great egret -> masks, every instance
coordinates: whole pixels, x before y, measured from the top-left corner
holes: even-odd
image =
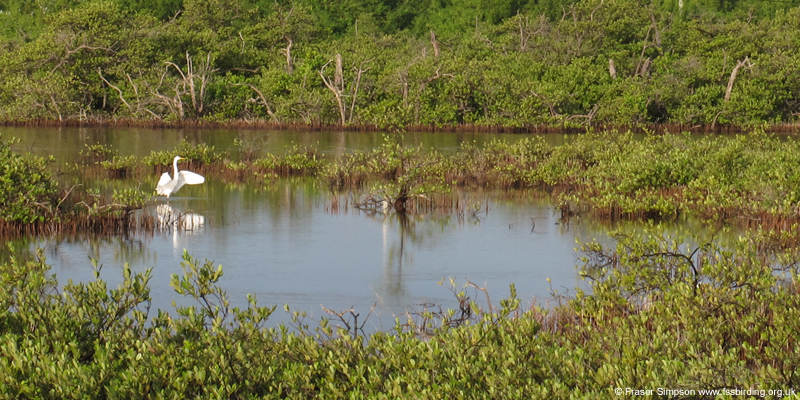
[[[158,195],[165,195],[169,199],[170,195],[176,192],[185,184],[194,185],[203,183],[206,179],[204,177],[196,173],[189,171],[179,171],[178,166],[178,161],[185,158],[179,156],[175,156],[173,164],[174,170],[174,176],[171,178],[168,172],[162,174],[156,189]]]

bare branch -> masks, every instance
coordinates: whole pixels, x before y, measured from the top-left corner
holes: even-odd
[[[287,73],[290,75],[294,74],[293,73],[293,65],[291,53],[291,49],[293,45],[293,43],[292,39],[286,36],[283,37],[288,41],[288,45],[285,49],[281,49],[281,51],[286,57],[287,69]]]
[[[374,58],[370,59],[362,62],[361,63],[358,68],[354,67],[353,68],[356,73],[356,82],[354,88],[348,122],[352,124],[353,117],[353,113],[355,106],[359,88],[362,75],[372,68],[364,68],[364,65],[374,60]]]
[[[274,119],[276,123],[280,123],[280,122],[273,112],[264,95],[258,88],[253,85],[246,83],[240,83],[238,84],[233,84],[233,86],[247,86],[257,93],[261,102],[261,104],[265,106],[267,112],[270,117]]]
[[[433,47],[434,53],[434,57],[438,59],[440,52],[439,47],[435,34],[433,30],[430,30],[430,37],[431,43]]]
[[[322,79],[324,84],[332,91],[336,99],[339,108],[340,114],[340,120],[342,125],[346,124],[345,113],[345,105],[342,100],[342,96],[343,94],[338,81],[335,80],[333,83],[324,75],[324,70],[332,61],[331,59],[322,67],[319,73]],[[341,68],[341,55],[337,53],[337,63],[339,68]],[[341,72],[334,75],[340,79],[341,79]]]
[[[131,114],[135,114],[131,107],[128,103],[124,98],[123,96],[123,92],[116,86],[112,84],[102,75],[101,70],[98,66],[97,70],[98,74],[103,81],[109,86],[117,91],[119,95],[120,100],[124,103],[131,113]]]
[[[727,102],[729,101],[734,83],[736,79],[738,72],[741,67],[745,66],[749,68],[753,66],[754,64],[750,62],[749,57],[750,56],[746,56],[744,60],[738,61],[737,65],[733,69],[730,76],[724,98],[724,101]]]
[[[600,4],[594,9],[592,11],[590,15],[590,21],[593,21],[594,15],[594,13],[600,9],[603,5],[604,0],[601,0]]]

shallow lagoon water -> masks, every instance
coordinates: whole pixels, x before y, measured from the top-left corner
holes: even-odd
[[[456,308],[457,304],[448,287],[450,277],[460,286],[468,281],[486,287],[495,305],[508,294],[508,287],[513,282],[524,304],[545,304],[555,289],[561,294],[586,285],[576,271],[575,239],[588,240],[597,232],[580,223],[564,224],[550,203],[527,194],[477,193],[454,193],[463,204],[480,204],[481,212],[413,215],[402,221],[397,215],[361,211],[350,206],[362,196],[359,192],[332,193],[324,182],[310,179],[281,179],[258,184],[228,185],[210,180],[204,185],[184,187],[176,196],[148,207],[144,212],[156,215],[170,209],[173,216],[188,213],[185,219],[195,221],[188,229],[169,229],[164,234],[79,238],[30,238],[16,243],[30,250],[41,246],[61,283],[93,280],[92,258],[104,266],[100,275],[114,288],[120,281],[123,263],[129,263],[135,272],[153,267],[151,285],[154,308],[171,310],[173,300],[179,305],[194,304],[176,294],[169,285],[170,275],[181,273],[181,260],[184,250],[199,260],[208,259],[223,265],[225,273],[220,283],[235,306],[245,306],[247,293],[256,295],[260,305],[289,305],[293,310],[306,311],[314,320],[324,315],[322,307],[334,310],[353,308],[365,316],[374,305],[375,310],[367,325],[372,329],[389,329],[403,312],[420,310],[424,303]],[[174,148],[183,139],[214,144],[221,150],[234,150],[233,138],[241,138],[241,133],[210,131],[153,131],[117,132],[5,129],[2,135],[20,137],[22,147],[41,154],[54,154],[60,162],[70,162],[86,143],[107,143],[124,154],[145,155],[153,150]],[[252,131],[244,133],[270,144],[259,151],[279,152],[289,144],[331,143],[338,136],[344,145],[320,145],[328,155],[380,145],[381,134],[347,133],[302,134],[286,132],[260,133]],[[441,151],[454,151],[463,140],[480,142],[499,138],[495,135],[472,135],[466,138],[451,134],[418,134],[412,139]],[[99,186],[155,186],[156,176],[152,182],[95,182]],[[286,322],[289,316],[279,309],[272,320]],[[483,301],[483,294],[472,291],[473,299]]]
[[[189,213],[196,222],[185,229],[172,229],[162,234],[82,239],[68,238],[42,238],[26,242],[29,248],[42,247],[59,280],[88,281],[94,277],[90,259],[96,259],[103,267],[100,276],[114,286],[120,282],[122,266],[128,262],[135,272],[153,267],[151,286],[154,308],[171,309],[172,300],[179,305],[193,304],[180,298],[169,285],[170,274],[180,274],[184,249],[193,257],[223,265],[225,273],[220,283],[227,292],[234,305],[245,306],[247,293],[255,294],[261,305],[289,305],[316,318],[322,315],[322,306],[335,310],[353,308],[364,315],[375,305],[376,316],[370,319],[376,329],[391,328],[395,317],[428,303],[452,308],[457,305],[450,291],[437,283],[453,277],[460,286],[469,281],[487,288],[495,303],[507,295],[509,284],[514,283],[524,304],[542,303],[551,297],[551,288],[562,293],[584,284],[576,272],[575,237],[586,238],[575,226],[562,225],[549,203],[533,200],[498,200],[486,195],[464,194],[465,198],[488,205],[488,211],[475,216],[441,215],[416,215],[402,222],[395,214],[370,213],[347,207],[331,212],[330,194],[319,193],[314,182],[277,181],[269,187],[257,191],[247,187],[227,188],[209,182],[209,192],[221,191],[211,198],[189,190],[179,193],[190,196],[171,198],[169,206],[175,214]],[[145,211],[155,213],[167,203],[161,203]],[[274,319],[286,321],[287,315],[279,311]]]

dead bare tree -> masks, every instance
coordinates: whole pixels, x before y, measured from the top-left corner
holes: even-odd
[[[352,101],[349,114],[348,122],[352,124],[353,118],[353,112],[355,108],[356,102],[361,80],[363,74],[369,71],[372,68],[365,68],[365,65],[375,59],[369,59],[360,63],[358,67],[352,67],[356,74],[356,80],[352,96]]]
[[[551,117],[558,118],[561,114],[556,111],[556,102],[549,98],[535,92],[531,91],[530,93],[541,100],[543,104],[547,106],[550,112]],[[613,61],[610,65],[613,66]]]
[[[183,101],[181,98],[185,93],[185,91],[181,89],[181,82],[176,82],[173,91],[174,95],[168,95],[160,93],[160,89],[163,85],[167,74],[167,69],[165,69],[162,74],[156,87],[149,90],[155,101],[155,103],[164,106],[169,109],[170,113],[177,117],[180,121],[185,118],[185,114]]]
[[[400,85],[402,88],[402,95],[403,107],[406,108],[408,107],[408,90],[409,86],[408,75],[408,70],[398,73]]]
[[[344,77],[343,63],[341,54],[337,53],[335,59],[335,68],[333,80],[325,76],[325,69],[333,60],[327,62],[321,69],[319,73],[326,87],[333,93],[336,100],[340,115],[340,121],[342,125],[353,122],[353,114],[356,103],[362,77],[367,72],[371,69],[364,66],[375,59],[370,59],[363,61],[357,66],[352,67],[355,73],[355,81],[349,88],[350,93],[346,93],[347,89]],[[347,96],[351,97],[351,102],[349,110],[349,118],[347,111],[348,106],[344,100]]]
[[[597,11],[603,6],[604,0],[601,0],[599,5],[595,8],[592,11],[590,15],[590,21],[593,21],[594,15],[596,11]],[[574,16],[574,13],[573,14]]]
[[[50,97],[50,99],[52,103],[54,108],[56,111],[58,115],[58,120],[61,121],[62,121],[62,115],[59,107],[58,104],[55,99],[55,97],[51,92]]]
[[[520,51],[523,52],[527,50],[528,44],[531,37],[545,32],[547,21],[545,15],[540,15],[538,21],[538,28],[534,30],[531,26],[530,19],[528,15],[522,16],[518,10],[517,17],[517,24],[519,29],[520,41]]]
[[[573,115],[564,119],[564,123],[574,119],[582,119],[586,120],[585,125],[591,125],[593,119],[599,108],[597,104],[595,104],[588,114],[580,115]]]
[[[123,104],[127,107],[129,111],[132,115],[135,114],[132,108],[129,104],[125,99],[122,90],[118,87],[110,83],[102,74],[101,68],[98,67],[97,70],[98,74],[103,81],[110,87],[118,92],[119,97]]]
[[[652,60],[649,56],[648,58],[644,60],[639,71],[639,75],[643,77],[649,76],[651,63],[652,63]]]
[[[341,54],[337,53],[335,58],[336,62],[335,65],[334,80],[333,82],[325,76],[324,71],[331,61],[328,61],[321,69],[319,73],[325,85],[335,96],[340,114],[340,121],[343,126],[346,122],[345,115],[346,115],[345,104],[343,100],[344,91],[343,82],[342,59]]]
[[[614,59],[609,59],[609,72],[612,79],[616,79],[617,78],[617,74],[614,61],[612,60]]]
[[[141,100],[137,86],[133,81],[129,74],[125,74],[130,85],[134,92],[135,100],[127,101],[123,91],[117,86],[113,84],[102,75],[102,71],[98,66],[97,72],[102,81],[117,92],[121,102],[124,104],[129,111],[131,115],[135,116],[144,112],[150,115],[156,119],[163,119],[157,114],[145,106],[147,104]],[[135,108],[131,105],[131,101],[135,104]]]
[[[431,30],[430,33],[431,38],[431,42],[434,52],[434,57],[438,59],[440,52],[438,42],[436,38],[435,34],[433,30]]]
[[[129,74],[125,74],[131,86],[134,91],[134,94],[136,98],[137,112],[141,110],[148,113],[157,119],[161,120],[162,118],[154,112],[145,106],[144,105],[140,98],[139,91],[137,86]]]
[[[105,51],[109,53],[114,53],[114,50],[110,48],[104,47],[91,46],[84,44],[78,46],[71,50],[66,43],[64,46],[65,50],[65,54],[56,65],[52,68],[51,73],[54,72],[58,69],[70,59],[72,55],[77,53],[83,50],[101,50]]]
[[[356,313],[353,307],[341,311],[337,311],[321,306],[324,312],[331,316],[336,318],[342,325],[338,326],[341,328],[348,334],[354,337],[358,337],[359,335],[366,336],[364,328],[369,318],[374,311],[376,304],[373,305],[368,314],[360,322],[359,319],[362,313]]]
[[[179,73],[182,79],[180,83],[183,87],[183,92],[190,96],[193,110],[199,115],[202,115],[205,105],[205,96],[206,88],[212,76],[218,69],[213,69],[211,63],[210,53],[208,53],[205,63],[201,62],[198,68],[196,68],[192,59],[188,52],[186,54],[186,69],[185,73],[177,64],[168,61],[164,63],[168,66],[172,66]],[[199,79],[199,88],[197,81]]]
[[[657,22],[655,18],[655,14],[652,7],[650,9],[650,16],[652,24],[652,26],[654,30],[654,42],[657,48],[661,48],[662,44],[661,37]]]
[[[650,33],[654,27],[651,26],[648,30],[644,42],[645,42],[641,51],[640,55],[635,72],[634,71],[634,76],[645,76],[645,70],[646,69],[642,68],[644,56],[646,50],[650,45],[649,38],[650,40]],[[649,69],[650,62],[650,58],[648,56],[647,61],[644,62],[646,67]]]
[[[422,49],[422,55],[416,57],[407,64],[405,68],[398,72],[399,85],[402,89],[402,93],[403,105],[404,108],[408,107],[409,81],[409,71],[412,66],[414,66],[417,61],[425,58],[425,46]]]
[[[756,64],[750,62],[749,56],[747,56],[742,60],[737,62],[737,65],[733,69],[729,78],[726,91],[724,98],[724,101],[727,102],[729,101],[732,90],[734,84],[739,71],[745,65],[748,69]]]
[[[293,43],[292,39],[286,36],[283,37],[288,41],[288,45],[285,49],[281,49],[281,51],[286,57],[287,69],[287,73],[290,75],[294,74],[293,73],[293,61],[291,53],[291,48],[292,50]]]

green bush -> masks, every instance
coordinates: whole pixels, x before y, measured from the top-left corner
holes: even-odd
[[[42,221],[56,213],[58,187],[47,168],[53,159],[46,159],[29,154],[19,155],[10,150],[14,141],[0,140],[0,220],[27,223]]]
[[[608,247],[595,242],[583,243],[580,274],[591,281],[591,290],[560,299],[553,308],[522,310],[513,285],[510,296],[493,309],[489,302],[482,306],[467,291],[452,287],[459,308],[443,312],[421,311],[407,321],[398,321],[394,331],[366,334],[342,313],[311,327],[301,312],[293,311],[293,327],[268,325],[276,307],[262,307],[249,295],[247,308],[232,308],[223,289],[218,286],[223,267],[183,254],[183,276],[173,275],[170,283],[177,293],[195,300],[195,305],[177,308],[174,314],[150,309],[149,270],[139,274],[123,267],[123,282],[111,290],[96,272],[96,281],[60,286],[40,253],[27,262],[15,257],[0,267],[0,396],[11,398],[279,398],[302,399],[311,397],[398,398],[616,398],[614,388],[662,388],[692,390],[721,388],[790,389],[799,385],[800,352],[794,344],[800,325],[800,297],[796,289],[800,251],[797,225],[784,232],[761,231],[733,237],[722,232],[712,238],[669,236],[660,227],[650,226],[638,231],[616,232],[616,244]]]
[[[295,145],[286,148],[282,156],[278,156],[269,154],[264,158],[257,159],[251,162],[254,169],[262,173],[275,174],[279,176],[304,175],[308,175],[313,176],[326,165],[326,164],[317,150],[312,148]]]
[[[214,146],[209,146],[205,143],[195,144],[190,143],[183,139],[175,150],[154,151],[149,155],[144,157],[143,161],[146,165],[153,166],[172,166],[175,156],[180,156],[184,158],[189,162],[201,165],[210,165],[222,162],[227,154],[217,151]]]
[[[125,178],[129,175],[131,171],[138,163],[134,156],[129,156],[123,157],[115,155],[109,160],[104,160],[99,162],[102,168],[108,171],[109,175],[114,178]]]

